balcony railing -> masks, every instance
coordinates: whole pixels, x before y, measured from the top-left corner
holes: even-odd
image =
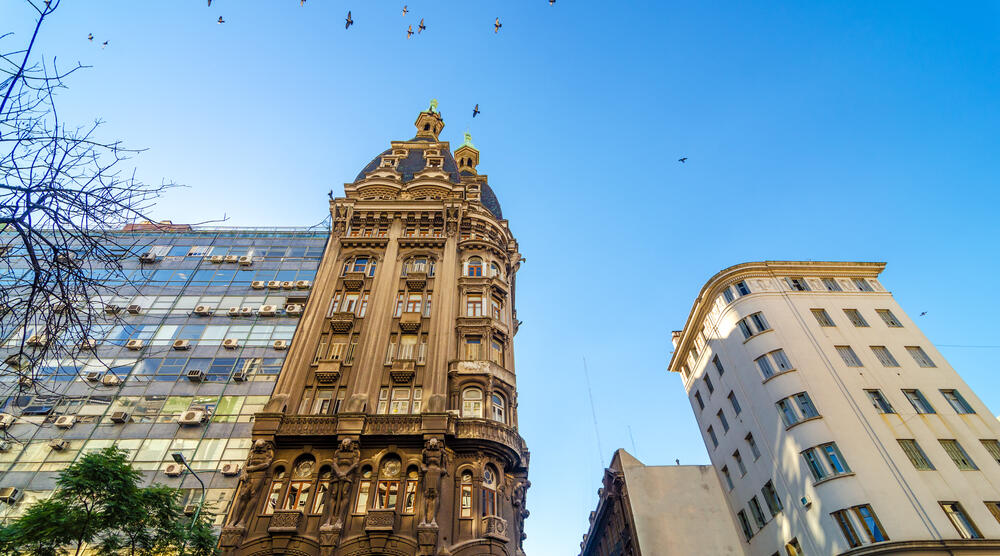
[[[502,350],[496,350],[489,346],[481,344],[474,344],[468,343],[463,345],[465,348],[462,359],[468,361],[490,361],[500,366],[503,366],[503,355]]]
[[[386,356],[385,364],[390,365],[396,360],[403,360],[414,361],[420,365],[425,364],[426,352],[426,343],[418,344],[389,344]]]

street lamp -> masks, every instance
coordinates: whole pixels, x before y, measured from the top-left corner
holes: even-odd
[[[201,498],[198,506],[193,515],[191,527],[192,531],[197,521],[205,501],[206,495],[205,485],[198,475],[193,470],[187,462],[183,454],[179,452],[171,453],[172,458],[176,463],[184,465],[187,470],[192,474],[199,483],[201,488]]]

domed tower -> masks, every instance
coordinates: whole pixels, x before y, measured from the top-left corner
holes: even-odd
[[[453,156],[448,142],[438,139],[444,123],[434,104],[417,117],[415,138],[396,142],[372,160],[345,189],[345,197],[329,200],[334,224],[310,297],[269,403],[254,418],[253,445],[220,540],[224,554],[393,555],[521,555],[529,453],[517,427],[517,398],[512,341],[518,326],[514,304],[515,275],[523,258],[485,175],[477,173],[479,155],[469,136]]]

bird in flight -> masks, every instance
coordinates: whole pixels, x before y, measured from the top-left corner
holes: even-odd
[[[407,38],[409,39],[414,34],[412,29],[412,25],[409,25],[408,27],[407,34]]]
[[[402,15],[405,17],[408,12],[408,8],[407,5],[404,5],[402,11]]]
[[[218,20],[217,21],[218,24],[222,24],[226,22],[225,21],[222,16],[219,16]]]
[[[478,103],[477,103],[474,108],[473,113],[473,117],[476,117],[480,112]]]
[[[422,18],[418,26],[418,33],[423,32],[421,31],[426,30],[426,26],[424,24],[424,19]]]
[[[345,29],[349,29],[350,26],[354,24],[354,22],[351,15],[351,11],[349,11],[347,15],[347,17],[345,21]]]
[[[685,163],[688,158],[689,157],[683,157],[678,159],[678,162]]]
[[[93,41],[94,37],[92,34],[88,34],[88,39],[89,41]]]
[[[104,41],[102,44],[102,49],[106,48],[108,45],[108,41]]]
[[[495,33],[499,33],[498,32],[502,26],[502,24],[499,17],[497,17],[495,21],[494,28]]]
[[[927,314],[926,310],[925,312],[921,312],[919,316],[925,316]]]

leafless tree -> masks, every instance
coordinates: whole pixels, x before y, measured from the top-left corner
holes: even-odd
[[[40,389],[39,377],[52,361],[90,357],[95,332],[117,323],[119,318],[108,304],[113,296],[135,293],[122,262],[137,255],[137,247],[114,231],[146,219],[155,199],[174,184],[148,185],[137,180],[127,161],[140,151],[100,138],[101,120],[80,127],[61,120],[56,104],[56,95],[66,89],[67,78],[86,66],[60,67],[54,57],[50,63],[37,54],[39,30],[58,8],[61,0],[25,0],[38,15],[29,40],[24,41],[10,32],[0,37],[0,274],[0,376],[17,375],[17,387],[24,393]]]

